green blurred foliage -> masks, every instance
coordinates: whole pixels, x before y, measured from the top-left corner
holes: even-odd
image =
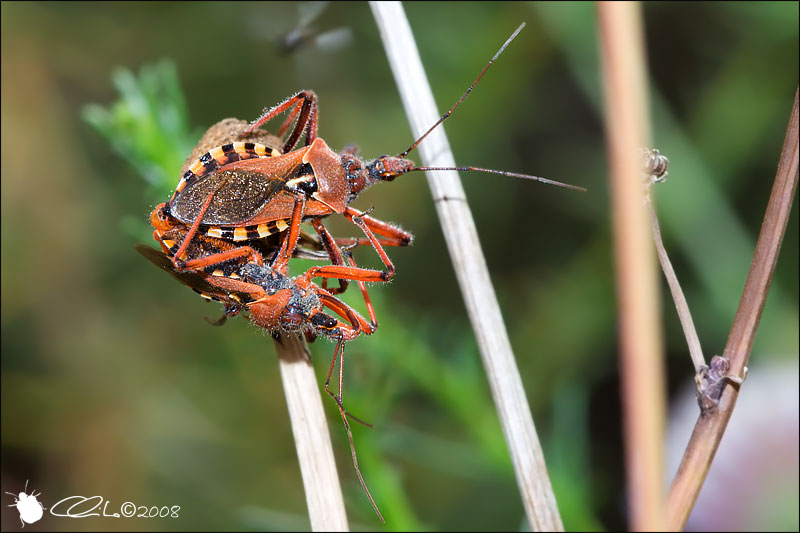
[[[302,18],[297,4],[205,3],[64,4],[2,3],[2,490],[17,493],[28,478],[48,505],[71,494],[100,494],[115,504],[182,505],[181,519],[49,519],[40,526],[56,530],[306,529],[305,502],[270,337],[240,319],[214,329],[201,319],[221,312],[138,257],[132,244],[150,238],[146,216],[175,186],[179,167],[204,129],[224,117],[250,118],[298,89],[311,88],[320,96],[320,133],[334,149],[356,142],[366,156],[400,152],[413,141],[368,6],[356,2],[331,5],[310,25],[322,32],[343,26],[352,30],[352,45],[331,50],[311,46],[283,55],[278,43]],[[521,20],[529,25],[445,126],[458,162],[531,173],[588,187],[586,195],[496,176],[464,175],[465,185],[543,445],[567,529],[624,528],[624,480],[616,357],[616,325],[595,11],[588,3],[410,3],[405,6],[440,108],[449,107]],[[349,343],[345,393],[348,409],[377,426],[353,428],[362,471],[391,529],[520,529],[525,516],[475,344],[423,176],[409,176],[367,191],[355,203],[415,233],[413,248],[389,250],[399,272],[394,283],[370,289],[381,325],[375,335]],[[664,239],[688,298],[707,357],[722,350],[746,278],[798,78],[798,8],[796,3],[658,3],[644,5],[655,145],[671,159],[670,179],[656,191]],[[798,207],[794,208],[754,349],[751,372],[768,360],[796,360],[798,353]],[[376,528],[377,522],[352,470],[347,442],[333,402],[326,402],[353,528]],[[665,297],[664,316],[669,391],[692,380],[691,365],[672,305]],[[312,347],[321,380],[334,346],[322,339]],[[797,529],[797,507],[764,528]],[[3,506],[2,529],[18,528],[16,510]],[[352,224],[331,220],[334,234],[353,235]],[[374,255],[362,249],[358,262],[377,265]],[[363,304],[354,290],[345,299],[359,310]],[[310,263],[295,261],[293,273]]]

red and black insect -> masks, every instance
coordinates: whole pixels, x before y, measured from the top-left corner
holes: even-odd
[[[192,229],[167,214],[162,204],[151,213],[154,239],[162,246],[160,252],[140,244],[136,247],[146,258],[207,299],[223,303],[224,312],[221,318],[210,323],[221,326],[228,317],[245,312],[251,322],[275,334],[280,331],[304,335],[310,343],[320,334],[338,342],[325,384],[325,391],[334,398],[341,413],[350,443],[354,466],[360,482],[378,516],[383,519],[360,473],[351,432],[347,417],[363,422],[346,411],[342,402],[343,365],[345,342],[364,334],[370,335],[377,329],[377,319],[364,282],[382,281],[386,276],[380,271],[358,268],[347,248],[343,250],[318,219],[311,220],[319,238],[302,231],[299,223],[282,232],[251,240],[244,246],[230,240],[200,233],[192,239],[185,239]],[[333,295],[344,291],[349,281],[358,281],[367,307],[369,322]],[[289,257],[328,259],[334,264],[312,267],[296,278],[289,278],[287,273]],[[336,394],[330,388],[330,380],[337,361],[339,365],[339,385]],[[326,282],[330,279],[339,279],[339,287],[327,289]],[[322,287],[311,280],[322,277]],[[354,218],[357,224],[364,223],[358,218]]]
[[[140,243],[136,248],[143,256],[206,299],[221,302],[224,307],[223,318],[213,323],[222,324],[226,318],[244,312],[252,323],[276,335],[280,332],[304,335],[310,342],[320,335],[335,341],[336,347],[324,388],[336,403],[347,431],[355,470],[361,484],[378,516],[383,519],[367,488],[359,469],[351,431],[347,418],[369,425],[348,413],[343,404],[342,390],[345,343],[358,337],[374,333],[377,327],[376,314],[363,281],[358,281],[369,316],[369,321],[328,291],[313,282],[314,278],[340,278],[343,272],[336,265],[314,266],[293,279],[265,264],[257,251],[253,253],[253,261],[233,265],[227,263],[225,268],[217,268],[226,263],[218,263],[213,271],[177,269],[170,256]],[[214,241],[201,241],[204,245],[190,249],[190,253],[217,252],[213,249]],[[330,389],[330,382],[337,360],[339,367],[339,385],[337,393]],[[350,271],[357,272],[364,270],[357,267],[350,253],[345,251]]]
[[[480,171],[530,179],[574,189],[581,188],[533,176],[476,167],[436,168],[417,166],[406,157],[431,131],[444,121],[471,91],[495,60],[521,29],[521,25],[499,50],[464,94],[442,118],[398,157],[385,155],[371,161],[360,159],[352,146],[336,154],[317,133],[318,111],[316,95],[310,91],[301,91],[265,113],[244,130],[243,135],[250,134],[281,113],[289,113],[277,134],[282,137],[294,121],[294,126],[280,151],[258,143],[232,142],[213,148],[199,158],[183,175],[172,197],[156,209],[190,228],[178,251],[183,250],[196,233],[235,242],[251,241],[298,226],[305,220],[316,220],[315,229],[323,227],[319,219],[337,212],[359,226],[367,237],[352,241],[359,245],[372,244],[384,264],[384,281],[392,278],[395,269],[382,246],[408,246],[413,236],[399,228],[368,216],[349,206],[361,191],[379,181],[390,181],[409,172],[427,170],[449,170]],[[291,245],[279,260],[287,259],[292,253]],[[305,134],[304,147],[294,149]],[[240,253],[247,254],[246,245]]]
[[[388,280],[387,272],[354,267],[345,265],[341,250],[337,242],[318,219],[313,219],[312,224],[320,238],[318,242],[302,231],[299,222],[280,235],[269,235],[264,238],[254,240],[248,245],[242,246],[228,240],[203,234],[195,235],[193,239],[187,238],[196,227],[190,228],[168,215],[162,204],[151,213],[151,223],[154,228],[153,236],[172,263],[172,268],[179,272],[201,270],[220,276],[237,276],[236,270],[248,261],[264,266],[263,256],[269,257],[269,267],[282,275],[287,275],[289,258],[294,257],[329,258],[332,263],[324,271],[311,269],[309,271],[338,274],[339,287],[330,289],[334,295],[345,291],[348,281],[377,282]],[[302,235],[305,243],[310,242],[317,250],[296,246]],[[327,280],[333,276],[319,274],[323,279],[323,289],[327,290]],[[299,213],[302,205],[298,203],[294,205],[295,216],[299,221]],[[360,226],[365,224],[360,217],[354,217],[354,222]],[[374,246],[381,247],[371,233],[369,237]],[[386,262],[391,268],[391,262],[386,255]]]

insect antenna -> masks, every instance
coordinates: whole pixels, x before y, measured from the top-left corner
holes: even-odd
[[[407,149],[397,157],[404,158],[419,145],[422,140],[452,114],[452,113],[470,93],[488,70],[493,63],[505,49],[516,37],[526,24],[523,22],[506,41],[489,61],[472,84],[468,88],[465,92],[451,108],[430,128]]]
[[[549,179],[536,176],[493,169],[489,169],[469,166],[470,167],[416,167],[408,171],[443,171],[447,170],[458,171],[475,171],[493,174],[496,174],[535,181],[581,192],[588,192],[585,188]]]
[[[506,48],[516,37],[525,26],[524,21],[512,34],[489,61],[466,91],[448,111],[407,149],[398,156],[400,158],[406,158],[408,154],[412,151],[437,127],[446,119],[450,116],[453,112],[471,92],[494,62],[503,52]],[[535,176],[505,171],[468,166],[469,167],[416,167],[408,170],[405,172],[418,171],[442,171],[446,170],[459,171],[475,171],[537,181],[544,183],[577,191],[586,192],[585,188]]]

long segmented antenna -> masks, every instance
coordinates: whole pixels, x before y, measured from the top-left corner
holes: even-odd
[[[514,40],[521,30],[525,27],[526,23],[524,21],[506,41],[500,48],[483,69],[475,80],[466,91],[452,107],[429,129],[408,148],[397,157],[404,158],[419,145],[422,140],[446,119],[451,115],[451,114],[469,94],[494,62],[510,43]]]
[[[535,181],[581,192],[588,192],[585,188],[536,176],[498,170],[475,167],[416,167],[408,171],[442,171],[446,170],[459,171],[476,171],[513,177]]]

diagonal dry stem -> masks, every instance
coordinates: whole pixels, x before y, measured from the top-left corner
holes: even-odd
[[[762,225],[751,266],[723,355],[730,367],[729,373],[735,378],[744,374],[768,291],[796,191],[798,176],[798,91],[795,97],[775,179]],[[699,417],[671,488],[667,504],[667,524],[669,529],[674,531],[683,530],[702,486],[733,410],[738,394],[738,387],[726,387],[723,391],[716,409],[704,410]]]
[[[563,530],[562,524],[529,407],[479,242],[473,219],[457,172],[436,172],[427,176],[452,261],[478,343],[494,400],[509,449],[525,509],[531,526],[535,530]],[[399,2],[370,2],[371,7],[379,28],[390,64],[415,136],[420,137],[440,116],[424,71],[408,21]],[[420,158],[426,167],[454,167],[455,162],[443,129],[439,126],[419,146]]]

